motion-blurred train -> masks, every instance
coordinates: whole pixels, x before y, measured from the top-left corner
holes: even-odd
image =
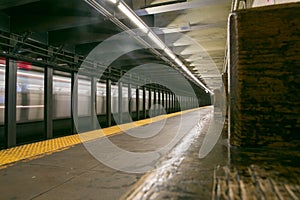
[[[17,62],[18,71],[17,72],[17,122],[23,122],[39,120],[43,120],[44,116],[44,75],[43,68],[33,66],[25,62]],[[69,73],[58,71],[54,71],[53,82],[53,119],[69,117],[71,116],[71,78]],[[87,77],[80,76],[78,83],[78,109],[78,116],[89,116],[91,112],[90,100],[91,96],[91,80]],[[96,111],[97,115],[105,115],[106,111],[106,84],[102,82],[97,82],[97,86]],[[5,60],[0,59],[0,122],[4,123],[4,109],[5,87]],[[122,91],[122,112],[128,112],[130,105],[131,107],[134,113],[136,110],[136,88],[132,87],[130,104],[128,104],[128,89],[125,83],[123,84]],[[112,113],[118,113],[118,86],[113,84],[111,89],[112,93],[111,105]],[[143,107],[142,100],[143,92],[139,89],[139,111],[142,111]],[[149,108],[149,91],[146,89],[146,108]],[[151,95],[151,105],[154,101],[154,93],[152,90]],[[168,100],[169,96],[165,94],[164,99]],[[156,97],[158,100],[158,93],[156,93]],[[166,106],[166,101],[163,105]]]
[[[22,122],[38,120],[43,120],[44,116],[44,77],[43,68],[32,66],[23,62],[18,62],[17,79],[17,122]],[[53,78],[53,119],[69,117],[71,116],[71,79],[70,74],[63,72],[55,71]],[[80,76],[78,83],[78,116],[89,116],[91,112],[90,100],[91,96],[91,81],[86,77]],[[96,112],[98,116],[106,113],[106,84],[101,82],[97,82]],[[0,64],[0,117],[0,122],[4,123],[4,109],[5,87],[5,70],[3,60]],[[112,113],[118,113],[118,89],[117,85],[112,85],[111,92],[112,90],[112,106],[111,104]],[[123,98],[122,103],[123,104],[122,108],[123,112],[128,112],[128,91],[127,87],[123,86],[122,91]],[[132,111],[136,112],[136,89],[132,87],[131,103]],[[142,92],[140,89],[139,109],[142,110]],[[148,107],[148,101],[149,91],[146,91],[146,107]]]
[[[44,133],[44,76],[44,68],[34,66],[29,63],[19,61],[15,61],[17,65],[16,109],[17,131],[17,142],[19,137],[21,143],[27,140],[26,137],[38,139],[37,134],[42,138]],[[61,135],[70,134],[72,124],[71,115],[71,77],[70,73],[58,71],[54,70],[53,78],[53,130],[54,134]],[[87,120],[82,123],[89,123],[91,116],[91,81],[89,77],[79,76],[78,85],[78,118]],[[96,87],[96,94],[95,111],[101,127],[106,126],[106,85],[104,81],[98,81]],[[5,86],[5,59],[0,59],[0,140],[3,138],[4,130]],[[130,98],[128,98],[128,89],[127,84],[123,83],[122,92],[122,113],[127,113],[130,106],[132,110],[131,116],[133,120],[136,120],[136,88],[132,86]],[[112,83],[111,90],[111,109],[113,116],[118,113],[118,86]],[[139,89],[139,108],[140,116],[142,116],[143,104],[143,91]],[[162,106],[170,108],[170,104],[167,105],[168,95],[160,93],[161,99],[165,99]],[[145,100],[145,107],[149,110],[149,91],[146,89]],[[189,107],[194,107],[182,96],[180,104]],[[154,105],[154,92],[151,90],[151,100],[150,104]],[[123,122],[131,121],[127,114]],[[158,93],[155,94],[157,101],[158,101]],[[114,124],[114,116],[112,118],[112,124]],[[164,113],[158,110],[157,114]]]

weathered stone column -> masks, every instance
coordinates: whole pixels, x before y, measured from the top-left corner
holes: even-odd
[[[257,147],[257,146],[280,147],[300,147],[300,35],[300,3],[292,3],[266,7],[244,10],[233,13],[230,18],[230,47],[229,80],[230,128],[231,140],[231,144],[237,146]]]

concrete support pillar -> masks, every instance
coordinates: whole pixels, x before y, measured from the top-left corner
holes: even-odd
[[[143,116],[144,120],[146,117],[146,113],[147,115],[146,110],[146,89],[144,85],[142,88],[143,94],[143,98],[141,99],[143,99],[142,103],[143,101],[143,107],[142,105],[143,109]]]
[[[139,100],[140,96],[139,98],[139,88],[137,85],[136,92],[136,120],[139,120],[140,119],[140,115],[139,104],[140,106]]]
[[[16,146],[16,91],[17,71],[17,65],[16,61],[10,59],[6,59],[5,82],[6,87],[5,92],[5,140],[6,142],[5,147],[8,148],[15,146]]]
[[[97,79],[94,77],[92,77],[91,80],[91,100],[90,98],[91,104],[90,102],[91,110],[91,122],[92,128],[94,131],[97,127],[98,122],[96,108],[96,104],[97,98],[96,100],[97,86]]]
[[[123,122],[123,101],[122,103],[123,97],[123,90],[122,92],[123,85],[121,81],[119,81],[118,84],[118,124],[122,124]],[[122,78],[122,74],[121,72],[121,76]]]
[[[157,108],[156,103],[157,105],[157,100],[156,89],[153,90],[154,92],[153,105],[154,103],[153,110],[154,116],[158,115],[157,114],[156,112],[157,112],[156,106]]]
[[[279,6],[254,8],[237,12],[230,16],[229,39],[229,50],[230,56],[229,61],[229,76],[230,132],[230,141],[232,145],[250,147],[300,147],[300,140],[299,136],[300,128],[300,81],[300,58],[299,54],[300,44],[299,32],[300,22],[299,18],[300,8],[300,3],[294,4],[283,4]]]
[[[71,76],[71,109],[72,127],[72,131],[73,133],[77,133],[76,127],[77,129],[78,127],[78,74],[75,72],[73,72]]]
[[[161,107],[160,109],[161,105],[161,92],[158,88],[157,93],[158,91],[158,100],[157,105],[158,103],[157,110],[157,114],[160,115],[161,113]]]
[[[53,138],[53,68],[45,68],[44,75],[44,122],[45,120],[44,126],[45,139],[49,139]]]
[[[148,99],[149,97],[148,102],[148,109],[149,111],[152,105],[151,100],[152,102],[152,97],[151,93],[152,91],[150,87],[149,88],[149,92],[148,95],[149,95]]]
[[[106,123],[108,127],[111,126],[112,123],[111,108],[111,81],[108,77],[106,80]]]
[[[128,111],[131,118],[132,118],[132,101],[131,94],[132,96],[131,91],[132,86],[131,83],[128,83]]]

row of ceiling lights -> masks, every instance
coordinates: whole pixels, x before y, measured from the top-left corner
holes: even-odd
[[[121,0],[108,0],[111,2],[116,5],[119,10],[126,16],[143,32],[147,35],[150,40],[154,42],[157,46],[165,52],[168,57],[172,60],[189,76],[197,83],[203,88],[204,88],[206,92],[213,94],[213,92],[208,88],[191,73],[188,69],[176,55],[166,46],[164,42],[162,42],[156,34],[145,24],[141,18],[137,16],[133,10],[125,3]],[[92,0],[90,0],[94,3],[99,3]]]

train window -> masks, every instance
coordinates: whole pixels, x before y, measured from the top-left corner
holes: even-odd
[[[54,119],[61,118],[66,118],[71,116],[71,78],[69,73],[65,73],[58,71],[54,71],[53,80],[53,117]]]
[[[0,58],[0,125],[4,124],[4,117],[5,101],[5,70],[6,60],[4,58]]]
[[[17,122],[25,122],[30,121],[43,120],[44,116],[44,68],[34,66],[29,63],[18,61],[17,64],[18,69],[17,70],[17,95],[16,99],[17,105]]]
[[[105,83],[97,82],[97,101],[96,108],[97,114],[105,114],[106,112],[106,85]]]
[[[89,78],[84,76],[80,76],[78,80],[78,116],[87,116],[91,115],[91,79]]]

